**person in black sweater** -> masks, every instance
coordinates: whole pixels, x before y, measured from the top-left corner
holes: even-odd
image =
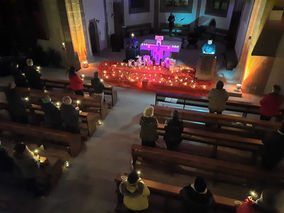
[[[28,123],[28,114],[26,110],[26,106],[25,102],[24,102],[16,91],[15,87],[16,87],[15,83],[11,83],[5,93],[8,104],[8,111],[12,120],[12,121],[21,123],[25,124]]]
[[[168,151],[169,150],[176,150],[179,144],[181,143],[182,139],[183,125],[183,121],[180,121],[179,119],[179,115],[177,110],[174,110],[172,114],[172,119],[167,121],[166,122],[164,139],[166,143]]]
[[[94,77],[91,81],[91,85],[93,86],[94,92],[96,94],[102,94],[104,90],[104,84],[102,83],[100,78],[99,77],[98,72],[96,72],[94,73]]]
[[[48,96],[44,96],[46,97],[42,98],[42,109],[45,114],[45,125],[46,127],[55,129],[60,130],[62,126],[61,116],[60,111],[51,101],[51,98]]]
[[[213,211],[215,201],[214,200],[213,196],[209,190],[208,191],[207,186],[203,178],[199,177],[197,177],[194,182],[193,184],[186,186],[180,191],[179,195],[181,200],[182,200],[184,212],[204,213],[208,213]]]
[[[27,65],[24,69],[24,73],[28,82],[30,88],[37,89],[43,90],[43,84],[41,80],[41,74],[34,68],[33,64],[33,60],[31,59],[27,59],[26,61]]]
[[[270,134],[263,140],[264,147],[263,145],[262,149],[262,166],[266,169],[274,169],[284,156],[284,124],[283,122],[281,128]]]
[[[63,124],[63,128],[67,131],[74,133],[80,133],[79,122],[79,111],[72,106],[72,100],[69,96],[65,96],[64,98],[63,96],[62,102],[63,102],[60,108],[62,122]]]

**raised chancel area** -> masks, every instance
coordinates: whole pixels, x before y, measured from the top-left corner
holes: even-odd
[[[0,170],[0,213],[173,213],[284,213],[284,5],[282,0],[182,0],[42,0],[0,1]]]

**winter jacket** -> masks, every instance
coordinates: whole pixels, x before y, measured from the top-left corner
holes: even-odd
[[[150,192],[148,188],[142,181],[138,181],[138,183],[134,184],[130,184],[126,181],[120,184],[120,191],[123,196],[123,203],[125,206],[127,208],[133,211],[139,211],[147,209],[149,205],[148,200],[148,198],[150,194]]]
[[[41,74],[37,71],[36,70],[33,66],[27,66],[24,70],[25,75],[28,82],[30,88],[37,89],[38,89],[42,90],[43,88],[43,84],[41,80]]]
[[[70,88],[74,91],[79,90],[83,90],[84,86],[83,85],[83,81],[77,74],[71,77],[69,77],[70,83]]]
[[[59,109],[50,102],[48,103],[43,103],[42,106],[42,110],[44,111],[45,115],[45,123],[49,128],[60,129],[62,125],[61,116]]]
[[[148,117],[142,116],[140,119],[140,124],[141,128],[140,135],[141,140],[148,141],[156,141],[158,138],[157,128],[158,124],[156,118],[152,117]]]
[[[167,147],[167,149],[171,150],[175,150],[182,140],[183,125],[183,121],[175,120],[172,120],[168,121],[165,127],[165,131],[164,139],[166,143]]]
[[[25,76],[26,75],[23,75],[20,71],[16,71],[13,75],[14,79],[14,81],[17,87],[21,87],[25,88],[29,87],[28,81],[27,80]]]
[[[95,94],[96,93],[103,93],[104,89],[104,85],[100,80],[99,78],[95,78],[91,80],[91,85],[93,86]]]
[[[197,192],[190,186],[186,186],[181,190],[179,194],[182,201],[185,212],[203,213],[207,213],[212,211],[214,206],[214,200],[213,196],[210,191],[208,191],[204,194],[201,194]]]
[[[229,96],[229,95],[225,89],[221,89],[221,90],[214,88],[215,89],[211,89],[208,94],[208,98],[209,102],[208,107],[210,111],[217,112],[221,112],[225,109],[227,100],[228,100]]]
[[[65,129],[67,131],[74,133],[78,133],[80,132],[79,123],[79,114],[78,110],[75,109],[72,105],[62,104],[60,110],[62,122]]]
[[[278,115],[279,113],[280,106],[282,105],[284,101],[284,97],[281,95],[277,95],[273,93],[269,94],[268,94],[263,97],[260,102],[261,108],[260,106],[259,113],[262,115],[272,117]]]

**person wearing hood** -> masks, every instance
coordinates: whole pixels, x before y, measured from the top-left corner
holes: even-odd
[[[262,155],[262,166],[267,169],[271,169],[275,168],[280,161],[281,161],[284,156],[284,124],[283,122],[281,128],[277,130],[269,135],[263,140]]]
[[[274,207],[276,194],[274,190],[266,190],[262,192],[260,198],[255,201],[251,198],[253,197],[249,197],[239,206],[238,206],[236,210],[237,210],[236,213],[278,213],[277,209]]]
[[[186,186],[180,191],[179,195],[181,200],[182,200],[184,212],[204,213],[208,213],[212,211],[213,211],[214,206],[215,202],[213,196],[209,190],[208,191],[207,186],[203,178],[199,177],[197,177],[194,182],[193,184]]]
[[[42,98],[42,109],[45,114],[45,124],[47,128],[51,128],[59,130],[61,129],[62,125],[60,110],[51,102],[51,99],[48,95]]]
[[[136,171],[134,171],[129,174],[126,181],[124,181],[119,185],[120,192],[123,196],[123,203],[125,207],[130,211],[128,212],[141,212],[144,210],[148,209],[149,205],[148,198],[150,195],[150,191],[146,185],[143,182],[139,176]]]
[[[60,108],[62,122],[65,130],[74,133],[80,133],[79,120],[79,111],[72,106],[72,99],[68,96],[66,96],[62,98],[62,101],[63,103]]]
[[[144,110],[143,116],[140,119],[140,124],[141,128],[140,133],[140,137],[142,141],[142,146],[146,146],[155,147],[156,144],[155,143],[158,138],[157,127],[158,127],[158,123],[155,117],[154,116],[154,107],[150,106]]]
[[[96,72],[94,73],[94,77],[91,81],[91,84],[94,90],[94,93],[97,94],[102,94],[104,91],[104,85],[101,81],[101,78],[100,80],[98,72]]]
[[[225,110],[227,99],[228,101],[229,95],[225,89],[223,89],[224,85],[225,84],[221,81],[218,81],[216,85],[216,88],[211,89],[208,94],[208,99],[209,101],[208,106],[210,113],[212,113],[223,114],[221,113]]]
[[[181,143],[182,139],[183,125],[183,121],[181,120],[179,120],[179,115],[177,110],[174,110],[172,113],[172,119],[168,120],[166,123],[165,128],[165,132],[164,139],[166,143],[168,151],[169,150],[176,150],[179,144]]]

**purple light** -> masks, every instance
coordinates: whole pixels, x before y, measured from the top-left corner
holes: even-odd
[[[155,36],[156,44],[149,44],[143,43],[140,45],[140,49],[143,50],[147,50],[151,51],[151,56],[154,58],[155,62],[156,65],[160,65],[161,60],[164,62],[167,57],[169,57],[171,52],[179,52],[179,47],[174,45],[173,46],[169,45],[162,45],[162,40],[163,42],[164,38],[163,36]]]

